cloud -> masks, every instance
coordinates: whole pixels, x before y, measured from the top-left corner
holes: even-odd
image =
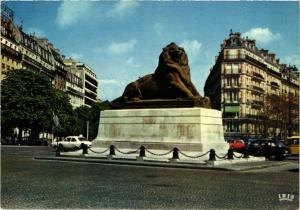
[[[185,50],[188,56],[190,64],[191,63],[193,63],[198,55],[202,46],[202,43],[201,43],[196,40],[191,40],[193,41],[188,40],[184,40],[181,44],[178,45],[182,47],[185,49]]]
[[[99,85],[100,84],[110,85],[123,86],[123,82],[115,79],[100,79],[99,81]]]
[[[242,34],[244,37],[248,36],[249,38],[254,39],[258,42],[265,44],[269,43],[273,41],[279,40],[281,38],[281,34],[279,33],[274,33],[268,28],[253,28],[248,31]]]
[[[134,0],[119,0],[114,6],[114,7],[107,12],[107,16],[110,17],[123,17],[124,15],[128,15],[132,13],[139,5],[138,1]]]
[[[72,58],[73,58],[73,59],[78,61],[83,58],[83,55],[79,53],[72,53],[68,56]]]
[[[108,51],[113,54],[120,55],[118,54],[123,54],[129,52],[134,48],[137,41],[135,40],[137,39],[132,39],[126,42],[112,42],[108,47]]]
[[[142,66],[140,64],[136,64],[134,61],[134,57],[130,57],[126,60],[125,64],[126,62],[126,66],[127,64],[129,67],[138,68]]]
[[[64,28],[62,27],[67,27],[77,23],[80,19],[84,18],[85,16],[89,14],[91,7],[92,9],[90,2],[86,1],[75,1],[77,2],[69,1],[63,1],[58,8],[57,12],[57,16],[56,21],[57,22],[59,27]]]
[[[100,98],[103,100],[112,100],[122,95],[123,90],[124,92],[125,82],[120,80],[114,79],[100,79],[99,82],[99,87],[98,87],[100,91]]]
[[[33,34],[38,37],[46,37],[46,33],[42,30],[34,27],[30,27],[26,30],[28,34]]]

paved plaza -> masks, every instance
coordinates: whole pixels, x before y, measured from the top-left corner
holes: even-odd
[[[285,164],[274,167],[241,171],[233,171],[198,169],[168,168],[96,163],[41,160],[34,159],[34,157],[54,157],[55,153],[47,147],[19,147],[1,146],[1,170],[1,208],[18,208],[51,209],[55,208],[64,209],[156,209],[288,209],[297,209],[299,205],[299,185],[298,181],[299,171],[296,160],[289,160],[289,164]],[[278,200],[283,196],[289,196],[290,200]]]

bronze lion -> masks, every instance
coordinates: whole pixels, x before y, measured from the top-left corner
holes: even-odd
[[[170,43],[170,44],[163,48],[163,50],[159,57],[159,62],[154,74],[150,74],[146,75],[131,83],[127,85],[121,97],[118,98],[112,101],[112,104],[123,104],[127,102],[131,102],[135,101],[155,99],[181,99],[200,100],[205,101],[205,107],[210,107],[210,100],[206,97],[201,97],[193,84],[191,80],[187,54],[183,48],[178,46],[174,43]]]

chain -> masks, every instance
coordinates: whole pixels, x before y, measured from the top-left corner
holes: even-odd
[[[102,154],[108,151],[109,149],[109,148],[103,151],[99,152],[97,152],[91,149],[92,148],[87,148],[92,152],[98,154]]]
[[[236,158],[242,158],[243,156],[243,154],[239,156],[236,156],[233,152],[233,156]]]
[[[159,156],[163,156],[169,154],[173,151],[173,149],[168,152],[161,154],[156,154],[152,152],[151,152],[147,149],[145,148],[146,151],[153,155]]]
[[[134,151],[123,152],[118,149],[115,147],[115,150],[122,154],[133,154],[138,152],[140,150],[138,149]]]
[[[190,156],[185,154],[179,150],[179,153],[186,157],[191,158],[199,158],[204,156],[208,154],[210,151],[207,152],[201,155],[195,156]]]
[[[222,157],[221,157],[216,154],[215,156],[220,159],[225,159],[228,154],[229,153],[226,154]]]

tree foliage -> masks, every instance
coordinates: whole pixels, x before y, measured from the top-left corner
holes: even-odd
[[[89,139],[93,139],[97,136],[100,113],[101,110],[109,109],[108,102],[96,103],[91,107],[83,106],[73,109],[70,103],[70,100],[67,94],[61,91],[54,89],[49,78],[41,73],[29,70],[14,70],[7,72],[6,77],[2,82],[1,95],[2,108],[1,109],[1,116],[2,136],[10,135],[13,128],[18,127],[20,130],[27,129],[31,130],[31,139],[37,139],[42,131],[50,133],[54,132],[55,136],[64,137],[70,135],[77,135],[81,134],[86,136],[87,126],[87,121],[89,121]],[[53,116],[56,115],[59,121],[59,126],[54,126]]]
[[[1,98],[2,106],[1,113],[2,119],[1,124],[11,127],[18,127],[21,129],[26,128],[30,128],[33,134],[39,133],[42,129],[46,131],[50,131],[52,122],[51,122],[53,99],[53,89],[49,78],[37,72],[26,70],[16,70],[7,72],[6,77],[2,82],[1,93]]]

